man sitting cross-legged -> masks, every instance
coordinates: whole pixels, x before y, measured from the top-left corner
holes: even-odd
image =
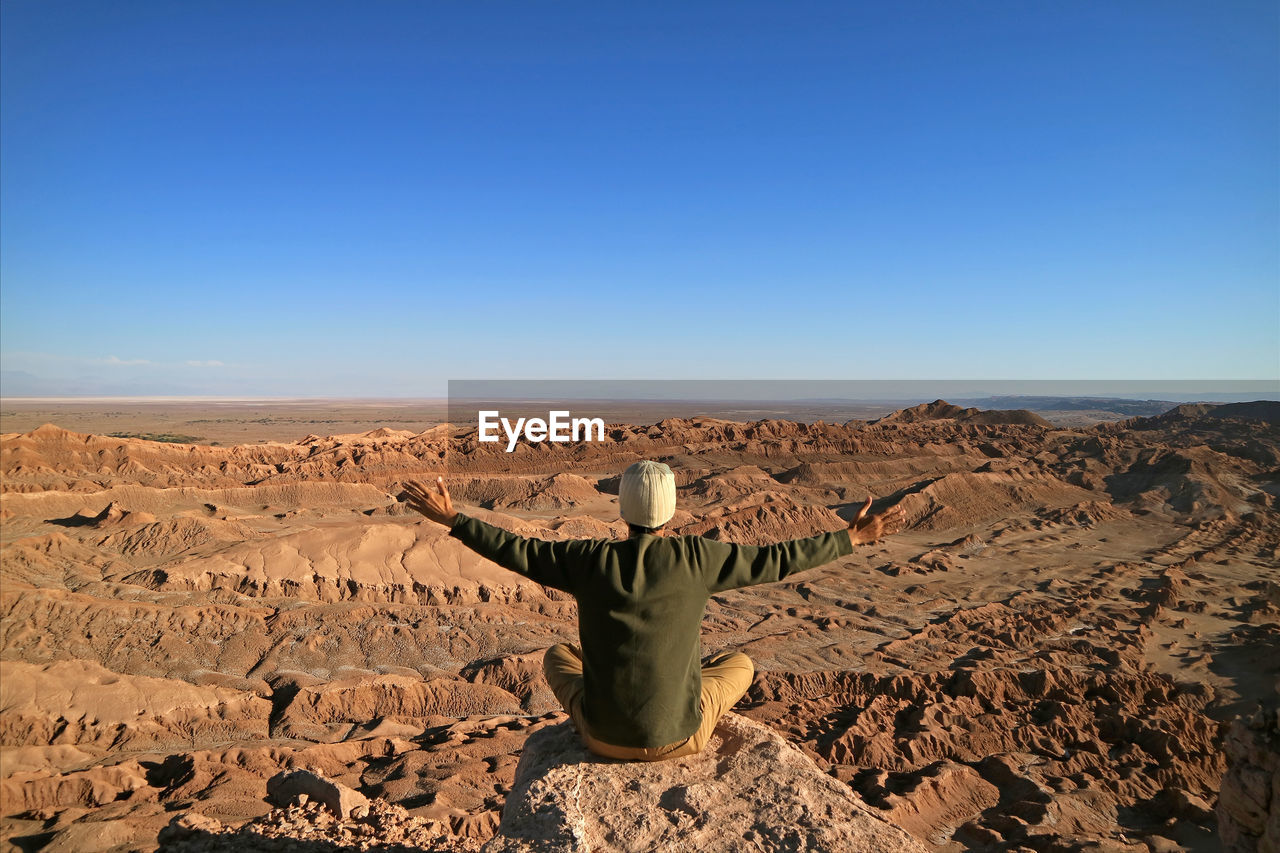
[[[642,460],[629,467],[620,479],[619,508],[631,531],[626,540],[591,539],[552,542],[518,536],[454,510],[442,478],[437,478],[435,490],[414,481],[404,486],[409,506],[433,521],[449,526],[451,535],[482,556],[541,584],[573,594],[579,605],[579,646],[558,643],[546,651],[543,668],[550,686],[590,750],[605,757],[651,761],[696,754],[704,748],[719,718],[739,700],[752,682],[754,664],[742,652],[719,653],[700,666],[700,624],[709,596],[726,590],[772,582],[850,554],[854,545],[871,543],[902,528],[904,517],[901,507],[870,515],[871,497],[846,530],[764,546],[735,545],[691,535],[665,536],[662,530],[674,515],[676,498],[674,475],[666,464]]]

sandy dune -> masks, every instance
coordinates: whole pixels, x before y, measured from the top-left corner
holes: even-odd
[[[3,845],[10,850],[155,849],[160,830],[181,814],[283,827],[265,800],[266,780],[285,768],[311,768],[377,799],[382,819],[413,822],[415,843],[472,846],[493,836],[526,737],[563,719],[540,674],[540,650],[575,635],[575,602],[482,561],[395,500],[404,480],[446,474],[459,505],[510,530],[551,539],[618,536],[617,474],[637,458],[661,458],[678,471],[678,531],[743,542],[771,541],[841,528],[867,494],[908,509],[908,531],[836,563],[776,584],[716,596],[704,621],[704,652],[738,646],[757,662],[757,679],[736,711],[779,732],[824,770],[930,849],[1212,849],[1229,721],[1278,702],[1280,406],[1180,407],[1167,415],[1087,428],[1055,428],[1031,413],[985,413],[938,403],[846,425],[676,417],[649,425],[611,425],[607,442],[566,447],[520,445],[511,455],[440,426],[421,433],[392,427],[285,442],[213,446],[88,435],[49,425],[0,437],[3,639],[0,740]]]

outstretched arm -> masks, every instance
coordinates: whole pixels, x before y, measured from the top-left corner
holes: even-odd
[[[523,537],[455,511],[442,477],[437,477],[434,490],[422,483],[412,481],[405,483],[406,501],[410,507],[431,520],[450,527],[450,535],[480,555],[504,568],[527,577],[540,584],[573,593],[574,569],[585,560],[593,545],[591,540],[570,540],[553,542]]]
[[[869,497],[846,530],[764,546],[752,546],[722,543],[700,538],[694,540],[694,546],[703,552],[699,562],[710,572],[706,577],[709,591],[713,593],[752,585],[776,582],[792,574],[820,566],[851,553],[854,545],[869,544],[886,535],[898,532],[905,523],[905,514],[899,506],[882,513],[869,514],[872,501]]]

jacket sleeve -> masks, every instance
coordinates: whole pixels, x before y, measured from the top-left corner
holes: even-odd
[[[820,566],[852,553],[852,545],[846,531],[842,530],[765,546],[754,546],[725,543],[698,537],[695,541],[708,590],[713,593],[759,584],[776,582],[792,574]]]
[[[523,537],[458,512],[449,534],[475,552],[504,568],[522,575],[540,584],[570,593],[574,592],[576,572],[575,567],[583,566],[598,543],[594,540],[570,540],[554,542]]]

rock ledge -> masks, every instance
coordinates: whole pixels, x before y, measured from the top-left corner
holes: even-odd
[[[526,743],[497,835],[483,849],[485,853],[585,853],[597,850],[626,851],[695,850],[704,853],[751,851],[809,851],[899,853],[924,853],[925,848],[904,831],[885,822],[845,785],[823,773],[810,759],[768,727],[730,713],[723,718],[702,754],[659,763],[623,762],[600,758],[584,750],[570,722],[535,732]]]

